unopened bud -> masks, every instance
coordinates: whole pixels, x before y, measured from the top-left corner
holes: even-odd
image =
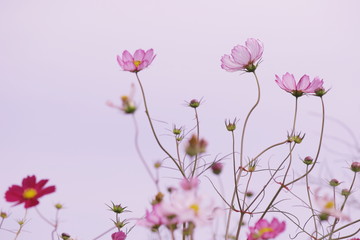
[[[226,129],[229,131],[233,132],[236,128],[236,117],[233,122],[230,122],[230,120],[226,120],[225,123]]]
[[[329,214],[325,213],[320,213],[318,216],[320,220],[320,221],[324,221],[328,220],[329,216]]]
[[[329,185],[333,187],[335,187],[341,184],[340,183],[337,179],[333,179],[329,181]]]
[[[200,103],[201,102],[195,99],[194,99],[190,101],[189,106],[193,108],[195,108],[199,107]]]
[[[223,164],[219,162],[215,162],[217,163],[213,163],[211,166],[211,169],[214,174],[219,175],[221,172],[223,168]]]
[[[57,203],[56,205],[55,203],[55,208],[59,210],[63,208],[63,205],[59,203]]]
[[[347,197],[352,193],[348,190],[350,189],[342,189],[341,194],[343,196]]]
[[[62,233],[61,236],[62,239],[65,240],[69,240],[70,239],[70,235],[66,233]]]
[[[313,164],[313,158],[309,156],[305,157],[303,161],[306,165],[310,165]]]
[[[3,220],[4,219],[8,217],[8,214],[5,212],[0,212],[0,216]]]
[[[353,162],[351,165],[351,170],[354,172],[360,172],[360,162]]]

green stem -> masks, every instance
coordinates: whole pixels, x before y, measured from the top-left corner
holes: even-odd
[[[186,176],[183,170],[180,165],[176,162],[175,158],[163,147],[158,138],[153,125],[149,112],[147,105],[147,103],[144,90],[142,84],[138,75],[138,73],[135,73],[137,79],[141,90],[144,104],[145,108],[145,112],[147,116],[151,129],[157,143],[162,150],[174,163],[179,170],[183,177],[186,178]]]
[[[199,136],[200,129],[199,128],[199,120],[197,110],[198,109],[194,108],[195,114],[196,123],[197,135],[197,140],[200,141]],[[191,176],[194,177],[195,171],[196,171],[196,167],[198,159],[198,152],[195,156],[194,164],[193,169]]]

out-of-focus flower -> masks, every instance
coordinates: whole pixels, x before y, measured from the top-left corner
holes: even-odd
[[[203,153],[206,151],[207,143],[207,141],[203,139],[201,139],[199,140],[195,134],[194,134],[188,142],[188,144],[186,148],[186,153],[190,156],[194,156],[198,154]]]
[[[192,178],[188,179],[184,178],[180,183],[181,188],[186,191],[192,190],[196,190],[199,184],[199,182],[198,178],[194,177],[196,178]]]
[[[43,179],[36,183],[36,176],[28,176],[22,180],[22,186],[16,185],[12,185],[5,194],[6,201],[11,202],[18,202],[14,205],[18,205],[24,203],[24,208],[29,208],[38,205],[39,203],[38,199],[43,196],[51,193],[55,192],[55,186],[51,186],[44,188],[49,179]]]
[[[126,114],[133,114],[137,109],[137,107],[134,102],[133,99],[135,91],[135,87],[133,83],[131,86],[131,91],[129,95],[125,95],[120,98],[122,103],[121,106],[116,105],[112,102],[111,101],[107,101],[106,104],[110,107],[118,109]]]
[[[245,43],[245,46],[239,45],[235,46],[232,50],[230,55],[224,55],[221,59],[221,63],[222,61],[221,67],[225,70],[231,72],[237,71],[241,71],[254,72],[258,66],[258,62],[262,56],[264,47],[261,41],[253,38],[249,38]]]
[[[350,165],[352,166],[350,167],[353,172],[360,172],[360,162],[354,162]]]
[[[350,220],[348,216],[344,214],[341,210],[336,209],[336,206],[334,200],[327,195],[323,196],[319,196],[319,193],[320,189],[317,189],[314,194],[315,196],[315,201],[317,205],[321,208],[320,212],[339,219]]]
[[[223,164],[219,162],[216,162],[211,165],[211,169],[214,174],[218,175],[222,172],[223,166]]]
[[[140,49],[139,49],[135,51],[134,55],[132,55],[126,50],[122,53],[122,57],[118,55],[117,60],[121,68],[125,71],[135,72],[136,73],[144,69],[149,66],[152,62],[156,55],[154,55],[153,49],[150,49],[145,52],[144,50]]]
[[[303,75],[297,84],[294,75],[287,72],[281,79],[278,75],[275,75],[276,79],[275,81],[279,86],[282,89],[292,94],[293,96],[298,97],[302,96],[305,93],[314,93],[318,90],[323,88],[323,80],[317,77],[311,82],[310,83],[310,79],[308,75]]]
[[[261,219],[256,223],[254,227],[249,227],[250,232],[248,235],[248,240],[258,240],[256,239],[263,240],[270,239],[274,238],[284,231],[286,226],[285,222],[279,222],[278,219],[274,218],[273,219],[270,223],[266,220],[265,219]]]
[[[116,232],[111,235],[112,239],[113,240],[124,240],[126,239],[126,235],[123,231],[119,231],[117,232]]]
[[[160,226],[164,223],[163,220],[164,216],[162,216],[160,211],[159,210],[161,203],[156,204],[152,205],[152,210],[150,211],[146,210],[146,212],[145,217],[139,220],[138,220],[137,224],[141,226],[147,227],[151,228],[152,231],[157,231]]]

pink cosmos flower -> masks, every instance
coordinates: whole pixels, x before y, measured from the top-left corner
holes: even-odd
[[[120,231],[116,232],[111,235],[112,239],[113,240],[125,240],[126,238],[126,234],[124,232]]]
[[[254,227],[249,227],[250,232],[248,235],[248,240],[263,240],[275,238],[277,236],[285,230],[286,225],[284,221],[280,223],[276,218],[272,218],[274,219],[269,223],[266,219],[261,219],[256,223]]]
[[[117,60],[121,68],[125,71],[135,72],[135,73],[140,71],[144,69],[149,66],[152,62],[156,55],[154,55],[153,49],[150,49],[145,52],[144,50],[140,49],[139,49],[135,51],[134,55],[132,55],[126,50],[122,53],[122,57],[121,58],[118,54],[117,59]]]
[[[198,178],[194,177],[196,178],[192,178],[188,179],[184,178],[180,183],[181,188],[186,191],[188,190],[197,189],[197,188],[199,184],[199,182]]]
[[[17,185],[13,185],[9,188],[5,194],[6,201],[11,202],[18,202],[14,205],[18,205],[24,203],[24,208],[29,208],[38,205],[39,203],[38,199],[43,196],[51,193],[55,192],[55,186],[51,186],[44,188],[49,179],[43,179],[36,183],[36,176],[28,176],[22,180],[22,186]]]
[[[275,81],[279,86],[282,89],[290,93],[296,97],[300,97],[301,96],[305,93],[314,93],[319,90],[324,88],[323,87],[323,80],[316,76],[312,82],[310,82],[310,79],[308,75],[303,75],[299,81],[300,82],[296,83],[294,75],[287,72],[281,79],[278,75],[275,75],[276,79]]]
[[[334,200],[327,195],[323,196],[319,196],[319,193],[320,189],[316,189],[315,194],[314,192],[315,197],[315,201],[317,205],[321,208],[321,213],[324,213],[330,216],[332,216],[339,219],[349,220],[351,219],[340,210],[336,208]]]
[[[159,204],[155,204],[152,206],[152,210],[151,212],[147,210],[146,209],[146,214],[144,218],[139,220],[137,223],[138,225],[151,228],[155,230],[156,229],[162,225],[164,223],[162,219],[163,219],[163,216],[162,216],[160,211],[159,210],[161,203],[157,203]]]
[[[245,46],[239,45],[235,46],[232,50],[230,55],[224,55],[221,59],[221,63],[222,61],[221,67],[225,70],[231,72],[244,70],[242,71],[254,72],[258,64],[258,60],[262,57],[264,47],[263,46],[262,42],[254,38],[250,38],[245,42]]]

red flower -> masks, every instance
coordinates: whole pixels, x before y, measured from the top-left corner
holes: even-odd
[[[44,179],[36,182],[36,176],[29,176],[24,178],[22,182],[22,186],[16,185],[12,185],[5,194],[6,201],[11,202],[18,202],[14,205],[18,205],[24,203],[24,208],[29,208],[35,206],[39,204],[38,198],[51,193],[55,192],[55,186],[51,186],[44,188],[45,185],[48,181],[48,179]]]
[[[126,238],[126,234],[124,232],[120,231],[118,232],[116,232],[111,235],[112,239],[113,240],[125,240]]]

